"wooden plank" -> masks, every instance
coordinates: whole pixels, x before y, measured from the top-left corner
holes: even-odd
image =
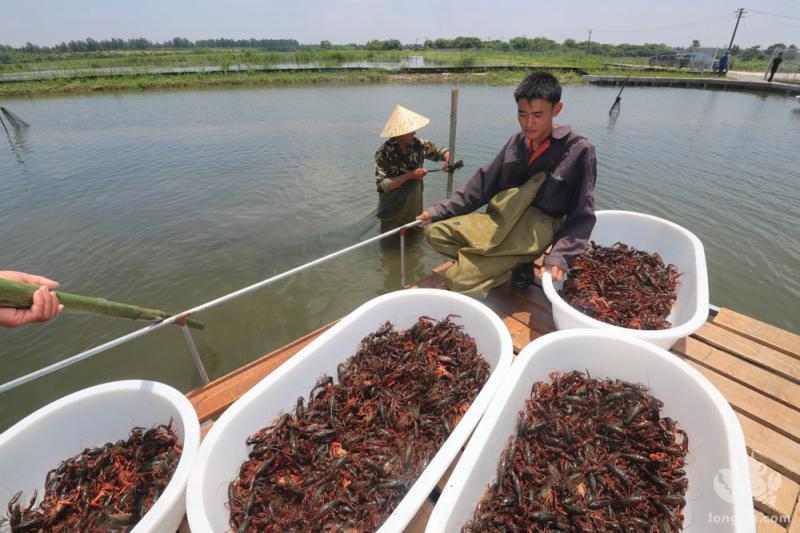
[[[452,266],[454,265],[454,261],[447,261],[433,268],[432,271],[435,274],[439,274],[444,275],[444,272]]]
[[[788,527],[788,533],[800,533],[800,501],[796,502],[794,511],[792,514],[790,523]]]
[[[515,291],[502,288],[491,291],[486,302],[490,307],[515,318],[537,333],[536,337],[555,331],[555,325],[552,318],[552,314],[549,309],[546,310],[532,303],[527,299],[521,298],[514,294]]]
[[[523,301],[516,299],[503,291],[491,291],[485,303],[491,308],[503,319],[510,331],[517,352],[526,346],[533,340],[553,330],[550,318]]]
[[[706,322],[693,336],[720,349],[729,352],[770,370],[796,383],[800,383],[800,360],[788,355],[736,334],[712,323]]]
[[[193,405],[201,422],[216,418],[230,405],[256,384],[334,324],[334,322],[306,335],[283,347],[224,376],[186,394]]]
[[[747,338],[788,354],[796,358],[800,358],[800,336],[772,325],[751,318],[726,308],[722,308],[714,318],[713,323]]]
[[[463,453],[463,447],[441,478],[435,487],[440,495],[443,492],[447,483]]]
[[[513,347],[515,353],[518,353],[533,340],[540,335],[514,318],[510,316],[499,313],[498,314],[508,329],[512,339]]]
[[[786,533],[785,527],[781,525],[774,519],[757,510],[755,511],[756,527],[757,533]]]
[[[514,297],[522,300],[546,312],[547,314],[552,315],[551,305],[543,290],[539,284],[534,284],[525,289],[514,289],[509,286],[504,286],[497,289],[504,291]]]
[[[743,385],[759,392],[791,408],[800,410],[800,385],[775,374],[770,371],[692,337],[688,337],[678,341],[672,349],[673,352],[711,369]]]
[[[717,388],[736,411],[746,414],[751,418],[788,438],[800,444],[800,412],[773,400],[701,365],[690,360],[686,361],[702,374]]]
[[[788,524],[798,498],[800,494],[800,485],[764,464],[749,456],[751,487],[755,508],[765,514]]]
[[[405,533],[424,533],[428,521],[434,507],[434,503],[429,497],[405,529]]]
[[[800,444],[795,442],[757,422],[742,413],[736,412],[737,417],[742,427],[748,452],[758,460],[795,482],[800,483]]]

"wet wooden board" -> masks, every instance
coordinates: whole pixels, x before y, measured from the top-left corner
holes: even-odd
[[[435,501],[429,497],[406,528],[404,533],[424,533],[427,523],[435,505]]]
[[[796,383],[800,383],[800,359],[769,347],[756,341],[741,336],[733,332],[712,323],[707,322],[692,336],[705,343],[749,361]]]
[[[742,426],[751,463],[751,478],[758,531],[800,533],[800,362],[800,337],[726,309],[722,310],[694,335],[678,342],[672,351],[707,377],[723,394],[733,407]],[[187,395],[204,421],[213,419],[251,387],[323,332],[329,325],[306,336]],[[517,352],[534,339],[554,329],[549,303],[540,287],[534,286],[520,291],[504,287],[494,290],[486,301],[509,329]],[[452,465],[406,531],[423,532],[438,495],[452,471]],[[415,287],[446,289],[444,273],[450,264],[446,263],[436,268],[432,274],[418,281]],[[204,435],[210,426],[207,422],[203,428]]]
[[[800,353],[800,336],[763,322],[751,318],[731,310],[723,308],[713,319],[713,323],[749,339],[797,358]]]
[[[751,481],[755,509],[783,523],[788,523],[791,517],[800,493],[800,485],[753,458],[749,457]]]
[[[781,525],[777,520],[764,514],[757,510],[755,511],[756,525],[756,533],[786,533],[785,526]]]
[[[692,337],[682,339],[673,347],[672,351],[679,354],[687,359],[711,369],[741,384],[796,410],[800,410],[797,403],[800,398],[800,385],[753,363],[707,344]]]

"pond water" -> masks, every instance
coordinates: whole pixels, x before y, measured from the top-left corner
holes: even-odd
[[[377,202],[373,178],[373,154],[381,141],[377,136],[396,102],[433,119],[419,135],[443,144],[448,141],[450,85],[430,84],[180,91],[9,100],[2,103],[33,126],[26,131],[0,132],[0,218],[3,230],[0,267],[43,274],[61,281],[63,290],[173,311],[192,307],[377,233],[370,215]],[[707,254],[712,302],[799,333],[800,255],[796,230],[800,226],[797,154],[800,120],[795,99],[742,93],[656,88],[629,88],[624,91],[620,119],[609,126],[608,113],[616,88],[565,86],[562,119],[596,144],[599,163],[597,208],[641,211],[670,219],[690,229],[702,239]],[[207,327],[194,338],[213,379],[349,312],[362,302],[400,286],[397,241],[365,248],[197,316]],[[60,395],[97,383],[126,378],[158,379],[186,391],[200,384],[178,328],[165,329],[2,395],[0,430]],[[125,320],[66,314],[49,324],[0,331],[0,382],[4,382],[141,327]],[[460,88],[457,153],[466,166],[456,177],[457,187],[492,157],[517,127],[513,88],[466,85]],[[422,277],[443,259],[417,240],[407,252],[408,280]],[[440,172],[426,178],[426,204],[445,196],[445,177]]]

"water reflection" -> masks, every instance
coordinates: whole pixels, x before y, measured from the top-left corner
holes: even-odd
[[[380,270],[383,275],[383,286],[385,293],[402,288],[400,238],[399,235],[379,241]],[[406,232],[405,239],[404,265],[405,269],[405,285],[412,284],[426,275],[424,267],[424,257],[427,250],[423,230],[413,228]]]

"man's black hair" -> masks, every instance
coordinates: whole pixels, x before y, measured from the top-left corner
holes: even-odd
[[[547,101],[554,105],[560,101],[562,89],[559,82],[552,74],[545,72],[535,72],[528,75],[520,84],[514,92],[515,102],[523,98],[529,101],[538,99],[542,99]]]

